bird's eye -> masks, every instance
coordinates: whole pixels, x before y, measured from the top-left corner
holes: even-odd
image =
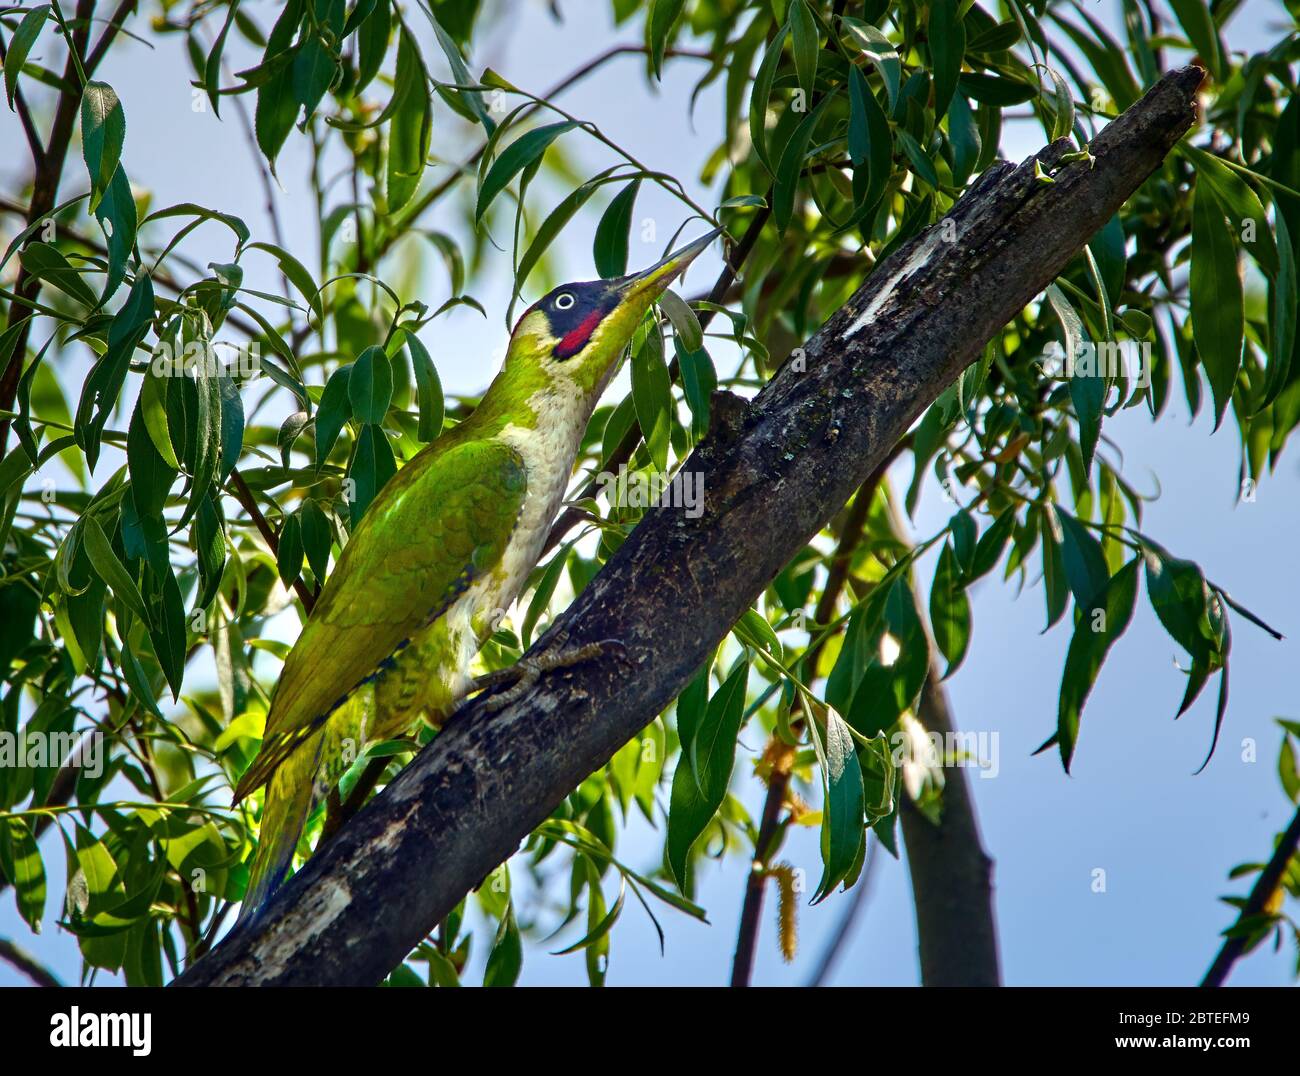
[[[575,305],[575,300],[573,295],[569,293],[562,293],[555,298],[554,303],[555,308],[561,310],[567,310],[571,308]]]

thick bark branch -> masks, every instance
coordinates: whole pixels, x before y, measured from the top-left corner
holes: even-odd
[[[378,982],[579,783],[607,760],[669,703],[768,582],[848,499],[937,395],[979,354],[984,344],[1044,288],[1157,166],[1193,121],[1200,70],[1187,67],[1168,76],[1092,142],[1096,160],[1061,166],[1052,184],[1035,179],[1034,162],[993,166],[940,224],[912,240],[878,266],[861,289],[806,343],[807,372],[785,365],[734,423],[720,420],[684,467],[704,475],[705,511],[698,520],[664,507],[649,514],[535,650],[620,639],[628,656],[555,671],[512,705],[490,715],[479,702],[468,705],[420,755],[281,890],[258,918],[238,929],[177,981],[186,985],[365,984]],[[1055,171],[1070,146],[1062,140],[1037,155],[1045,171]]]

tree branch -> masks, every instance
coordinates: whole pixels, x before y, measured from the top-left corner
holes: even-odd
[[[695,520],[665,506],[650,512],[532,652],[619,639],[626,654],[548,673],[520,699],[492,714],[477,700],[466,705],[430,744],[260,911],[178,979],[184,985],[359,984],[378,982],[593,771],[602,766],[669,703],[762,589],[872,472],[927,406],[978,356],[987,341],[1043,290],[1157,166],[1193,121],[1201,70],[1189,67],[1170,74],[1091,142],[1095,160],[1060,164],[1072,144],[1062,139],[1019,166],[1003,163],[990,168],[948,214],[948,223],[915,236],[879,265],[855,295],[805,344],[806,372],[787,361],[752,402],[739,425],[717,423],[683,467],[703,474],[706,510]],[[1035,177],[1035,161],[1055,182]]]
[[[1264,914],[1266,906],[1277,890],[1290,861],[1300,848],[1300,810],[1297,810],[1288,827],[1281,837],[1273,855],[1259,876],[1237,921],[1237,925]],[[1227,938],[1201,983],[1201,987],[1218,987],[1223,986],[1235,963],[1246,951],[1248,935],[1241,933]]]
[[[34,156],[33,191],[26,222],[31,225],[49,213],[56,205],[57,194],[79,111],[82,91],[77,61],[88,43],[94,0],[78,0],[63,78],[64,84],[79,86],[77,93],[64,91],[60,94],[46,149],[38,158]],[[12,411],[26,357],[27,343],[32,323],[29,318],[19,331],[8,361],[0,373],[0,410]],[[11,303],[7,325],[17,324],[26,314],[25,304],[34,301],[41,291],[42,282],[29,276],[20,264],[13,290],[15,297]],[[115,20],[102,34],[92,58],[84,66],[86,77],[90,78],[119,30]],[[6,451],[11,420],[3,417],[0,421],[0,455]],[[134,6],[134,0],[130,0],[118,10],[123,17],[127,8]]]
[[[243,476],[235,467],[230,474],[232,490],[235,498],[249,515],[268,546],[272,555],[278,557],[279,545],[279,537],[258,506],[254,495]],[[308,614],[314,609],[315,596],[301,577],[294,580],[294,589]]]
[[[23,950],[5,938],[0,938],[0,958],[7,962],[29,978],[36,985],[42,987],[57,988],[62,986],[61,982],[47,969]]]

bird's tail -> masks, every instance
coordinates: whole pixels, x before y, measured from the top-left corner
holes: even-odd
[[[323,736],[318,732],[309,743],[303,743],[276,768],[267,785],[261,821],[259,842],[251,866],[250,878],[238,919],[240,923],[253,918],[283,882],[314,799],[314,779],[319,765]]]

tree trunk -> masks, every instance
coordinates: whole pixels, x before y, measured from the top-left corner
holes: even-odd
[[[683,466],[704,476],[705,510],[697,520],[665,507],[650,512],[534,651],[618,639],[627,655],[550,673],[510,706],[490,715],[478,702],[467,705],[417,758],[282,889],[258,917],[234,932],[177,980],[183,984],[366,984],[378,982],[577,786],[667,706],[764,587],[870,474],[928,405],[979,355],[985,343],[1046,286],[1155,168],[1193,120],[1201,70],[1186,68],[1167,76],[1091,143],[1095,161],[1059,162],[1074,147],[1062,139],[1018,167],[1003,162],[989,169],[941,223],[902,245],[805,345],[806,373],[787,361],[747,408],[731,419],[716,413],[710,434]],[[1048,184],[1035,176],[1035,159],[1056,181]]]

